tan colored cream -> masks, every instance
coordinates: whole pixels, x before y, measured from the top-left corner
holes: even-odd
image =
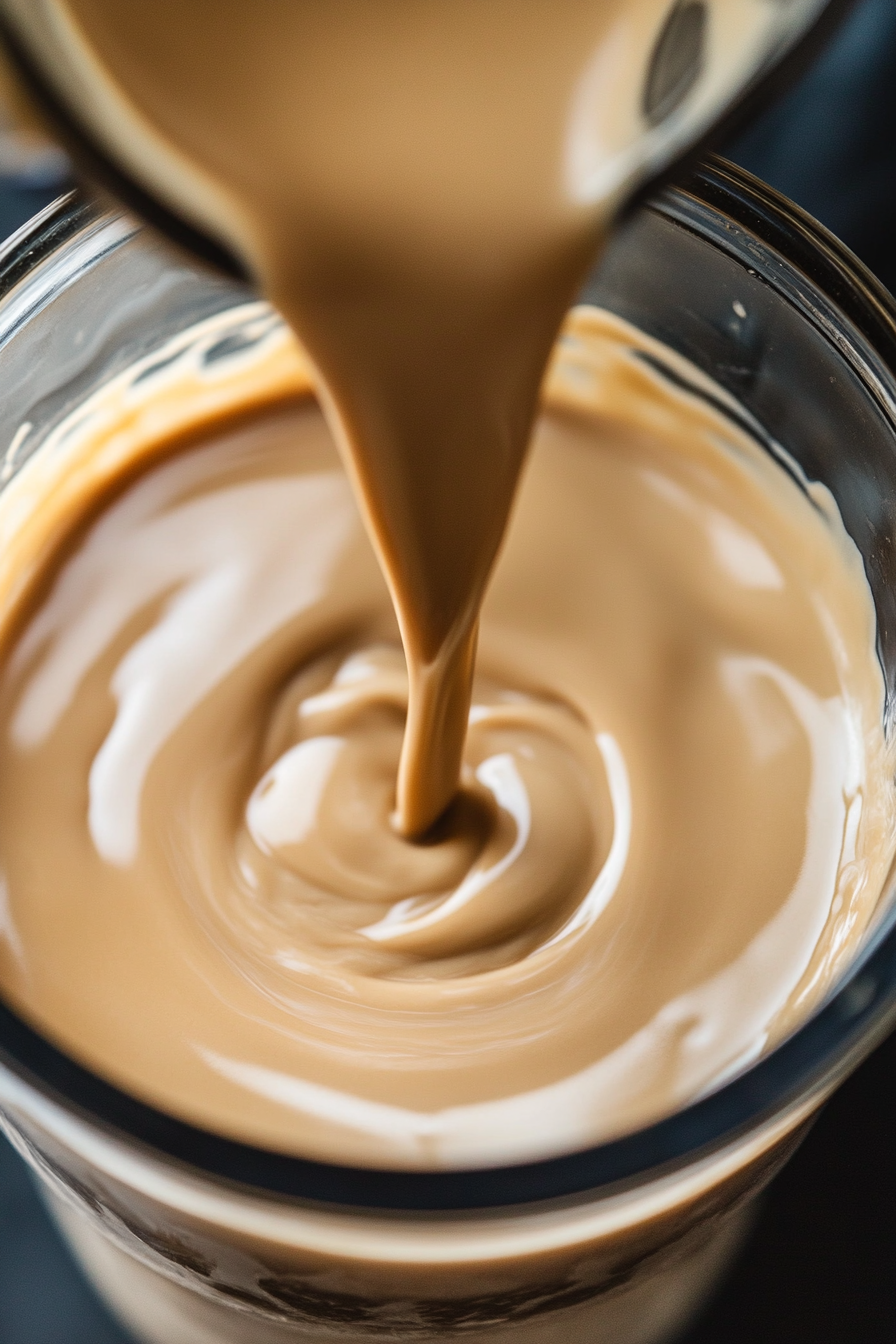
[[[459,794],[424,845],[401,837],[389,823],[409,688],[390,599],[299,353],[276,324],[239,374],[221,383],[188,353],[218,340],[229,317],[214,319],[150,378],[131,370],[99,393],[0,495],[0,592],[5,670],[0,687],[0,824],[3,891],[2,991],[65,1048],[134,1093],[205,1126],[290,1152],[349,1162],[424,1167],[526,1159],[595,1142],[666,1114],[747,1064],[806,1016],[853,954],[875,908],[894,846],[894,803],[872,603],[859,557],[824,491],[805,491],[717,410],[649,367],[645,352],[700,390],[700,374],[615,318],[580,308],[559,344],[516,510],[485,604]]]
[[[235,248],[298,333],[313,361],[319,390],[392,594],[409,673],[407,724],[399,760],[394,824],[402,835],[421,836],[441,815],[457,790],[473,678],[479,609],[504,529],[530,433],[541,377],[559,325],[617,207],[648,168],[694,137],[762,61],[794,16],[763,0],[712,0],[675,23],[679,6],[663,0],[252,0],[13,0],[10,12],[98,143],[161,199]],[[795,0],[808,19],[819,0]]]

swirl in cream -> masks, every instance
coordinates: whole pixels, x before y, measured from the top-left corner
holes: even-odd
[[[751,1060],[809,1012],[864,935],[893,850],[893,795],[871,601],[858,558],[824,492],[806,493],[719,411],[639,358],[675,359],[615,320],[585,309],[570,324],[554,366],[531,462],[482,617],[481,648],[458,797],[434,829],[413,843],[394,825],[395,783],[407,705],[407,674],[390,600],[324,422],[296,373],[297,400],[209,430],[206,441],[166,454],[151,432],[166,405],[188,426],[209,413],[188,341],[154,377],[128,376],[61,444],[24,470],[0,508],[11,572],[36,575],[22,605],[4,588],[7,659],[0,689],[0,856],[5,884],[0,984],[44,1029],[107,1076],[179,1115],[255,1142],[335,1160],[425,1166],[530,1158],[589,1143],[670,1111]],[[133,436],[138,398],[152,409],[141,472],[109,471],[103,506],[90,466],[127,423]],[[59,545],[54,490],[36,486],[42,470],[80,481],[82,526]],[[290,341],[272,326],[240,375],[260,386]],[[222,317],[197,342],[222,339]],[[700,380],[679,360],[675,377]]]

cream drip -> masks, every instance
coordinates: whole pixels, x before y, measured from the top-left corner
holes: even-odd
[[[406,0],[331,0],[326,6],[302,0],[143,0],[137,8],[120,0],[13,0],[9,7],[23,39],[53,72],[53,83],[100,146],[153,194],[230,246],[289,320],[310,354],[319,397],[339,445],[392,596],[408,667],[408,709],[397,775],[395,825],[417,839],[440,817],[457,790],[476,658],[479,611],[509,516],[536,409],[539,384],[558,328],[614,217],[637,183],[687,146],[823,1],[708,0],[692,7],[652,0],[457,0],[450,6]]]

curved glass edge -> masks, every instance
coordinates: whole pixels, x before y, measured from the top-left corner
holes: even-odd
[[[87,197],[76,189],[57,198],[28,220],[0,244],[0,299],[5,299],[15,285],[29,276],[37,265],[90,225],[114,217],[102,208],[97,201]]]
[[[827,337],[836,339],[825,316],[836,314],[842,326],[852,327],[852,343],[859,346],[864,361],[857,366],[867,382],[868,367],[886,371],[877,390],[893,419],[896,414],[896,299],[850,249],[807,212],[752,174],[720,156],[712,154],[689,173],[648,201],[648,207],[699,233],[727,251],[732,249],[731,224],[762,245],[765,260],[780,259],[774,270],[774,282]],[[814,291],[811,301],[800,279],[808,282]],[[849,349],[841,341],[837,348],[848,357]],[[714,214],[712,222],[707,214],[707,206]],[[863,339],[855,343],[855,332]]]
[[[291,1157],[242,1144],[186,1124],[133,1098],[67,1057],[0,1000],[0,1064],[40,1094],[108,1136],[166,1162],[244,1194],[265,1194],[300,1203],[372,1212],[464,1214],[598,1199],[670,1174],[726,1148],[808,1096],[818,1095],[855,1067],[896,1022],[896,932],[889,921],[881,925],[837,988],[808,1022],[746,1072],[676,1114],[642,1130],[589,1150],[517,1166],[461,1171],[422,1172],[352,1168]],[[725,247],[724,233],[712,239],[706,211],[734,219],[831,298],[881,358],[883,370],[896,370],[896,305],[887,293],[847,250],[810,218],[749,175],[718,159],[703,166],[680,188],[669,189],[650,205]],[[0,249],[0,300],[6,302],[40,266],[92,230],[120,218],[74,193],[50,205]]]
[[[669,183],[676,184],[713,154],[714,147],[726,142],[748,127],[760,113],[783,97],[818,58],[860,0],[827,0],[806,29],[775,55],[771,63],[763,66],[732,101],[708,130],[686,149],[639,185],[625,206],[624,213],[628,215],[645,204]]]

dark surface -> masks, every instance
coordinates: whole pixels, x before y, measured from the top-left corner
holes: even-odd
[[[851,247],[892,291],[896,292],[896,4],[891,0],[862,0],[827,52],[786,99],[771,109],[737,141],[721,148],[723,152],[797,202]]]
[[[772,1187],[758,1225],[732,1276],[682,1344],[891,1344],[896,1340],[896,1040],[894,1036],[869,1060],[830,1103],[798,1154]],[[794,91],[724,152],[806,207],[851,246],[891,289],[896,291],[896,3],[892,0],[864,0],[833,47]],[[20,1161],[0,1139],[0,1344],[127,1344],[127,1337],[96,1301],[59,1240]],[[4,237],[59,192],[61,181],[31,182],[0,178],[0,237]]]
[[[792,1161],[772,1185],[755,1232],[734,1271],[684,1344],[892,1344],[896,1339],[896,1037],[892,1036],[834,1097]]]
[[[742,1257],[716,1299],[682,1344],[894,1344],[896,1331],[896,1035],[855,1074],[829,1104],[798,1153],[771,1187],[759,1222]],[[5,1142],[0,1141],[0,1340],[5,1344],[126,1344],[128,1338],[94,1299],[63,1247],[33,1189],[22,1164]]]
[[[130,1337],[114,1322],[91,1292],[70,1257],[37,1196],[25,1166],[4,1139],[0,1138],[0,1341],[4,1344],[128,1344]]]

